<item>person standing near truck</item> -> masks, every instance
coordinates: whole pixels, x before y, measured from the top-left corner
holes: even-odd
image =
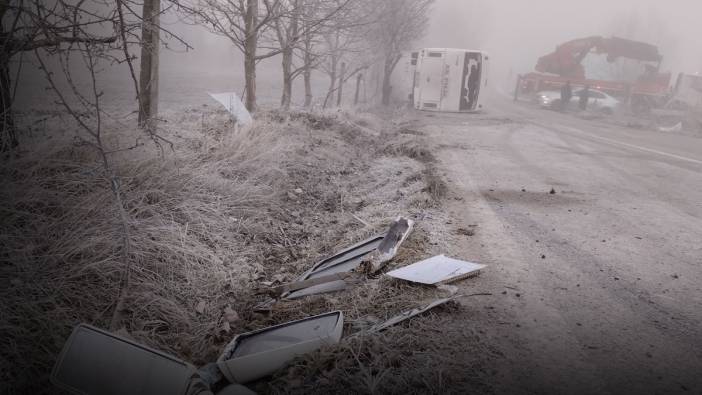
[[[579,107],[581,111],[585,111],[587,108],[588,103],[590,94],[589,89],[589,85],[586,85],[579,93]]]
[[[572,97],[572,90],[571,86],[570,81],[567,81],[566,84],[562,85],[561,90],[561,101],[560,103],[561,111],[565,111]]]

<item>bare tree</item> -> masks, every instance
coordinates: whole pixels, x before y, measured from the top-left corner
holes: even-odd
[[[281,102],[281,107],[288,109],[291,103],[292,90],[292,86],[295,76],[293,73],[293,54],[295,46],[302,36],[300,30],[308,27],[307,23],[301,27],[303,0],[292,0],[282,3],[277,3],[280,8],[280,16],[273,21],[273,26],[279,48],[281,52],[283,82]],[[264,0],[270,8],[272,4],[271,0]]]
[[[429,23],[429,13],[434,0],[379,0],[376,6],[377,18],[371,37],[372,42],[383,57],[382,80],[382,103],[385,105],[389,104],[391,92],[390,78],[404,51],[411,49],[411,45],[423,35]]]
[[[161,10],[161,0],[144,0],[142,11],[141,56],[141,62],[139,84],[139,125],[153,129],[155,126],[149,123],[158,115],[159,52],[160,42],[160,25],[159,21]]]
[[[99,89],[97,81],[97,72],[99,60],[106,58],[114,60],[105,48],[94,43],[86,42],[44,53],[39,49],[34,50],[35,56],[49,84],[50,89],[58,99],[58,102],[74,120],[78,127],[76,134],[78,144],[92,148],[98,154],[104,177],[107,181],[114,196],[122,230],[122,260],[124,265],[119,293],[116,297],[112,320],[110,325],[111,329],[117,329],[121,322],[121,315],[128,290],[131,273],[131,265],[132,261],[130,235],[130,221],[124,206],[122,193],[120,187],[120,181],[110,160],[110,155],[123,149],[110,151],[104,143],[103,130],[103,118],[104,112],[101,105],[102,93]],[[76,53],[80,53],[91,84],[86,93],[74,85],[71,57]],[[63,77],[70,87],[70,93],[65,92],[60,87],[57,74],[51,71],[46,59],[47,55],[59,61]],[[134,147],[141,144],[137,141]]]
[[[135,12],[135,4],[129,0],[118,0],[113,3],[109,2],[85,0],[70,3],[59,0],[52,2],[51,8],[44,7],[43,0],[28,2],[18,0],[18,4],[27,8],[14,7],[14,11],[22,22],[14,25],[9,31],[16,37],[12,40],[5,38],[5,42],[11,44],[20,37],[25,38],[15,45],[18,51],[31,52],[44,75],[57,104],[62,107],[75,123],[75,144],[93,149],[97,155],[101,177],[105,180],[113,195],[122,237],[121,250],[122,275],[118,293],[115,297],[111,328],[116,330],[121,324],[121,316],[128,293],[134,257],[131,251],[130,231],[131,221],[123,202],[123,191],[113,158],[115,153],[143,145],[139,136],[131,147],[111,146],[104,142],[105,118],[114,118],[103,109],[103,94],[98,83],[98,71],[103,69],[104,65],[128,64],[138,101],[139,84],[133,65],[134,56],[129,51],[130,45],[138,45],[141,41],[139,35],[141,15]],[[155,130],[149,129],[149,135],[158,147],[164,142],[172,146],[169,141],[157,135]],[[82,85],[87,78],[87,89]]]
[[[256,108],[256,65],[260,61],[280,54],[284,49],[279,48],[267,48],[259,54],[260,41],[265,38],[265,34],[270,28],[273,21],[280,18],[285,9],[279,6],[283,0],[264,1],[260,0],[192,0],[195,2],[184,7],[194,18],[196,23],[201,23],[214,33],[227,38],[241,51],[244,56],[245,94],[245,104],[249,111],[255,112]],[[182,7],[185,2],[181,2]]]
[[[327,31],[339,26],[339,21],[345,21],[350,15],[348,11],[360,1],[344,0],[289,0],[277,3],[280,8],[279,17],[272,21],[272,25],[275,36],[274,40],[281,52],[283,80],[283,91],[281,101],[281,106],[286,109],[290,106],[292,94],[292,85],[295,79],[301,75],[305,74],[306,100],[306,106],[311,103],[311,71],[316,64],[315,60],[321,57],[313,52],[313,47],[316,39]],[[299,65],[296,66],[294,61],[296,52],[301,53]],[[271,6],[272,0],[264,0]]]
[[[343,17],[335,19],[334,24],[324,31],[321,56],[323,60],[317,68],[323,72],[329,77],[329,84],[323,106],[326,107],[332,100],[335,93],[337,94],[337,105],[341,105],[343,83],[378,60],[372,53],[369,38],[367,34],[368,29],[376,23],[373,15],[374,3],[366,1],[357,1],[343,13]]]
[[[17,75],[12,79],[13,61],[21,54],[42,49],[52,50],[67,44],[110,44],[116,42],[118,37],[114,32],[100,33],[107,26],[111,26],[114,21],[114,14],[109,12],[95,12],[87,10],[97,5],[91,0],[76,2],[33,0],[0,0],[0,97],[2,116],[0,140],[0,151],[5,151],[17,146],[18,142],[16,133],[13,106],[17,85],[17,77],[21,68],[21,55],[14,65]]]

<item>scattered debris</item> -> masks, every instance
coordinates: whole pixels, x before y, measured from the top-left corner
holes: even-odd
[[[450,297],[448,298],[438,299],[422,307],[415,308],[411,310],[405,311],[379,324],[375,325],[368,330],[372,333],[381,331],[413,317],[423,313],[438,306],[446,303],[454,299],[454,297]]]
[[[278,296],[300,290],[309,289],[321,285],[326,285],[330,283],[335,283],[340,282],[345,284],[344,280],[352,276],[352,273],[334,273],[334,274],[318,277],[316,277],[279,286],[272,289],[271,292],[274,296]],[[299,297],[296,293],[292,298]],[[340,288],[341,289],[345,289],[345,286]]]
[[[72,393],[83,394],[146,394],[150,393],[179,394],[193,394],[209,391],[208,387],[199,377],[194,367],[172,356],[147,347],[125,338],[85,324],[80,324],[75,328],[61,351],[51,374],[51,380],[53,384]]]
[[[249,389],[240,385],[272,374],[297,356],[312,352],[323,346],[339,343],[342,335],[344,319],[342,311],[335,311],[238,335],[226,346],[216,362],[203,366],[199,371],[190,365],[170,356],[89,326],[78,326],[66,345],[52,374],[52,380],[64,389],[81,393],[133,393],[145,388],[152,392],[198,393],[206,391],[225,380],[235,384],[224,388],[219,394],[252,394]],[[400,246],[412,231],[415,222],[399,216],[392,224],[386,234],[374,236],[319,262],[292,283],[282,284],[284,277],[280,274],[267,283],[269,292],[275,298],[263,304],[269,307],[279,298],[294,299],[309,295],[343,290],[355,278],[364,277],[363,273],[376,273],[395,257]],[[400,313],[382,323],[375,317],[369,330],[357,332],[371,333],[378,332],[460,297],[458,287],[444,284],[479,273],[485,266],[439,255],[390,272],[389,276],[413,282],[435,285],[449,296]],[[225,306],[221,315],[222,331],[229,333],[233,324],[240,320],[240,315],[229,305]],[[208,303],[200,299],[195,307],[196,314],[204,314]],[[300,189],[292,191],[298,195],[302,193]],[[133,389],[132,385],[139,385],[139,390]],[[461,228],[466,234],[470,230]]]
[[[287,299],[294,299],[310,295],[340,291],[345,289],[347,281],[364,262],[369,264],[371,274],[379,270],[396,255],[399,247],[413,230],[414,221],[403,217],[399,217],[393,222],[385,236],[378,235],[357,244],[319,262],[301,276],[296,282],[271,289],[273,296],[281,296]],[[256,307],[260,309],[264,309],[271,305],[270,301]]]
[[[336,311],[243,334],[236,336],[227,346],[217,361],[219,368],[229,381],[235,383],[245,383],[271,374],[299,355],[311,352],[325,345],[338,343],[341,337],[343,326],[343,312]]]
[[[217,94],[209,93],[212,98],[224,106],[226,110],[233,115],[237,123],[241,126],[246,126],[252,123],[253,120],[249,112],[238,97],[236,93],[231,92]]]
[[[380,270],[391,260],[395,257],[400,246],[412,231],[414,225],[414,221],[403,217],[398,217],[393,223],[377,249],[377,251],[372,254],[369,260],[369,273],[376,273]]]
[[[458,228],[456,232],[457,232],[457,234],[465,236],[473,236],[475,235],[475,231],[474,229]]]
[[[384,235],[377,235],[348,248],[338,253],[319,262],[306,272],[298,279],[298,283],[315,279],[327,279],[334,275],[348,273],[358,268],[365,257],[377,249],[383,240]],[[303,296],[302,294],[309,295],[327,292],[332,292],[340,287],[339,282],[330,288],[327,280],[320,283],[309,285],[306,289],[292,290],[292,288],[290,293],[282,295],[288,299],[294,299]],[[336,281],[342,281],[338,277]]]
[[[425,284],[432,284],[447,283],[475,275],[486,266],[478,264],[450,258],[443,255],[439,255],[387,273],[389,276],[407,281]]]
[[[658,127],[658,131],[663,132],[678,132],[682,131],[682,122],[678,122],[678,123],[672,126],[668,127],[663,127],[665,126]]]

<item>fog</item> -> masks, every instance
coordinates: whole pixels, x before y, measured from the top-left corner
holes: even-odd
[[[596,0],[584,1],[540,0],[523,1],[505,0],[480,1],[476,0],[437,0],[431,26],[422,46],[433,47],[453,47],[483,49],[493,54],[493,80],[506,77],[510,70],[516,73],[531,71],[539,57],[554,50],[558,44],[577,38],[597,35],[606,37],[614,35],[625,38],[647,42],[658,46],[663,57],[662,70],[675,72],[702,72],[702,52],[699,48],[699,41],[702,37],[702,26],[698,17],[702,14],[702,2],[691,0],[667,2],[648,0]]]
[[[498,87],[511,74],[532,71],[537,58],[554,50],[558,44],[577,38],[596,35],[608,37],[614,35],[657,45],[664,58],[662,65],[662,71],[695,73],[702,70],[702,54],[698,42],[702,35],[702,24],[698,23],[702,11],[702,2],[691,0],[668,2],[649,0],[602,0],[580,1],[545,0],[520,1],[510,0],[437,0],[426,37],[416,47],[450,47],[486,50],[492,54],[492,79]],[[241,56],[226,38],[216,36],[200,27],[182,25],[176,17],[170,16],[166,20],[167,25],[190,43],[195,49],[185,53],[177,46],[163,54],[162,63],[164,78],[206,74],[211,78],[215,77],[228,87],[241,85]],[[263,87],[277,83],[280,77],[277,72],[278,60],[274,58],[262,63],[258,73]]]
[[[595,35],[608,37],[614,35],[657,45],[663,57],[662,71],[695,73],[702,71],[702,54],[698,42],[702,35],[702,24],[698,23],[702,11],[702,2],[691,0],[664,2],[649,0],[602,0],[580,1],[545,0],[518,1],[512,0],[437,0],[434,6],[430,25],[425,37],[416,47],[448,47],[486,50],[492,55],[491,72],[492,87],[509,89],[514,75],[532,71],[539,57],[553,51],[557,45],[573,39]],[[161,53],[161,84],[163,91],[161,98],[167,108],[170,104],[197,103],[206,100],[205,91],[243,90],[243,65],[241,53],[225,38],[214,34],[203,27],[189,25],[172,12],[162,18],[163,27],[186,41],[193,48],[188,50],[174,39],[167,39],[168,48]],[[258,78],[259,98],[261,102],[272,104],[278,100],[281,80],[279,59],[274,57],[259,63]],[[126,103],[134,100],[129,84],[112,82],[128,78],[127,69],[109,72],[108,89],[117,90],[113,96]],[[327,76],[316,73],[314,87],[318,94],[322,94],[327,84]],[[298,80],[293,93],[293,101],[300,102],[302,94]]]

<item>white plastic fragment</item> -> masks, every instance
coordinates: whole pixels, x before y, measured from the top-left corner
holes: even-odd
[[[678,122],[678,123],[672,126],[668,127],[664,127],[662,126],[657,129],[661,132],[680,132],[682,129],[682,122]]]
[[[208,393],[208,387],[202,380],[193,366],[175,357],[150,348],[125,338],[89,325],[81,324],[76,327],[64,346],[57,360],[50,377],[53,384],[72,394],[96,394],[114,395],[129,394],[142,395],[158,393],[188,395]]]
[[[299,355],[311,352],[323,346],[338,343],[341,337],[343,328],[343,312],[336,311],[243,334],[236,336],[227,346],[217,361],[218,366],[226,378],[233,383],[244,383],[258,379],[271,374]]]
[[[423,313],[438,306],[446,303],[452,300],[453,297],[448,298],[438,299],[424,306],[416,308],[406,311],[402,312],[395,316],[379,324],[375,325],[368,330],[371,332],[376,332],[381,331],[391,326],[393,326],[408,319]]]
[[[233,115],[239,125],[244,126],[251,124],[253,120],[249,112],[239,98],[235,92],[226,92],[224,93],[208,93],[212,98],[224,106],[226,110]]]
[[[442,283],[447,283],[471,276],[476,274],[481,270],[486,267],[485,265],[453,259],[443,255],[439,255],[389,272],[386,275],[396,278],[412,282],[432,285]]]

